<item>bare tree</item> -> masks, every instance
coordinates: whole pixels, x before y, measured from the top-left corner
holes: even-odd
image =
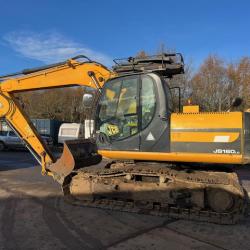
[[[232,90],[235,94],[236,96],[241,97],[242,97],[244,101],[241,109],[245,109],[250,108],[250,57],[244,57],[239,60],[239,62],[233,64],[229,64],[228,69],[228,77],[231,82],[233,87]]]
[[[81,88],[73,87],[75,88],[66,88],[28,92],[17,95],[21,103],[25,110],[31,118],[42,118],[55,119],[64,121],[75,122],[80,122],[82,119],[82,113],[83,111],[81,107],[82,105],[82,96],[85,91]]]
[[[227,68],[224,61],[216,55],[210,55],[203,63],[200,67],[198,71],[193,77],[191,81],[192,94],[192,98],[195,103],[199,104],[203,111],[220,111],[227,110],[235,93],[231,92],[232,88],[232,82],[228,79]]]
[[[192,66],[192,61],[187,61],[189,62],[185,63],[185,73],[183,74],[172,76],[174,77],[168,80],[168,81],[171,88],[175,87],[179,87],[180,89],[181,106],[187,104],[187,101],[190,97],[192,93],[192,89],[191,82],[193,69]],[[178,111],[179,93],[175,90],[173,91],[171,91],[175,108],[175,111]]]

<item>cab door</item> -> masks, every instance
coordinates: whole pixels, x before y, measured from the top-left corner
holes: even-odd
[[[139,91],[140,93],[139,84],[140,78],[137,74],[133,76],[123,77],[112,80],[106,83],[99,105],[97,123],[97,143],[99,149],[128,151],[139,151],[140,141],[140,137],[139,128],[140,122]]]
[[[141,76],[140,101],[141,116],[140,131],[140,152],[170,152],[170,122],[171,106],[170,91],[167,84],[165,80],[155,74],[151,73],[152,74],[146,74]]]

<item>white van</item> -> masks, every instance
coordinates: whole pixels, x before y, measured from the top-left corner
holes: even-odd
[[[94,121],[92,120],[85,120],[84,125],[79,123],[63,123],[60,127],[58,137],[58,143],[64,143],[64,141],[69,140],[83,139],[86,138],[84,139],[90,138],[94,128]]]
[[[60,126],[58,136],[58,143],[64,143],[64,141],[68,140],[83,139],[84,137],[84,128],[82,124],[78,123],[64,123]]]
[[[90,138],[94,130],[94,120],[85,120],[84,123],[85,127],[84,125],[84,135],[85,139]]]

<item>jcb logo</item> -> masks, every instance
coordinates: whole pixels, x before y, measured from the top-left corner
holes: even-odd
[[[119,129],[118,126],[114,125],[108,125],[107,129],[108,131],[108,135],[110,136],[115,135],[119,133]]]

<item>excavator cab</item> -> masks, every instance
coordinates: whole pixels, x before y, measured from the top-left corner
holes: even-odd
[[[98,150],[111,151],[156,152],[170,152],[170,115],[173,110],[173,105],[171,91],[168,85],[168,79],[177,74],[182,74],[184,71],[184,63],[181,54],[165,54],[143,58],[139,58],[117,59],[113,61],[117,64],[112,69],[117,73],[117,77],[107,81],[101,90],[101,94],[96,108],[95,125],[95,142],[98,146]],[[51,168],[54,172],[59,173],[63,172],[64,176],[70,173],[75,169],[86,166],[86,162],[94,164],[98,162],[102,158],[97,156],[97,148],[93,148],[93,141],[89,140],[85,140],[77,143],[77,147],[71,145],[76,143],[72,141],[65,142],[64,149],[61,159],[56,162]],[[90,105],[91,96],[88,93],[84,98],[85,104]]]
[[[170,89],[165,79],[156,73],[141,73],[117,77],[106,82],[101,94],[101,96],[97,106],[97,110],[95,120],[96,124],[95,141],[99,150],[107,151],[146,152],[170,152],[170,115],[172,111],[172,101]],[[97,152],[97,148],[93,146],[94,141],[88,140],[80,141],[66,141],[64,144],[64,150],[62,156],[50,169],[57,174],[62,173],[64,177],[75,169],[82,168],[86,166],[96,164],[101,157]]]
[[[118,77],[108,81],[105,85],[97,108],[96,117],[96,126],[97,142],[99,150],[125,151],[160,152],[170,152],[170,115],[173,110],[173,103],[170,89],[167,80],[177,74],[182,74],[184,71],[184,63],[181,54],[163,54],[161,55],[142,58],[129,58],[124,63],[124,59],[114,60],[116,64],[113,68],[118,75]]]
[[[169,121],[172,110],[172,102],[170,90],[165,79],[159,75],[154,73],[148,73],[144,74],[135,74],[127,76],[122,76],[109,81],[105,84],[99,104],[97,108],[96,126],[97,142],[99,150],[119,150],[151,152],[169,152],[169,129]]]

